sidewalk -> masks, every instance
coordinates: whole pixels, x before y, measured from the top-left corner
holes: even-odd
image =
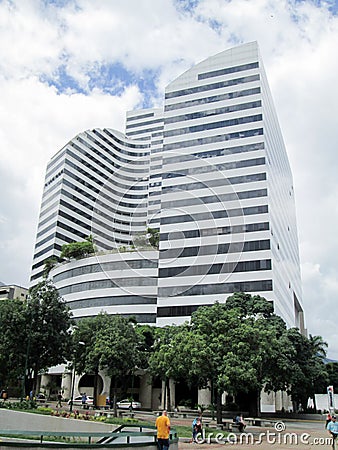
[[[310,429],[308,422],[306,426],[297,425],[297,428],[287,427],[279,432],[272,427],[267,428],[259,427],[247,427],[244,433],[230,433],[229,438],[232,442],[227,442],[226,438],[222,439],[222,432],[214,432],[210,440],[206,439],[205,443],[190,443],[185,440],[180,439],[179,446],[179,450],[183,450],[188,449],[192,450],[202,445],[207,449],[224,449],[225,445],[234,447],[245,448],[251,448],[256,446],[261,450],[271,450],[275,449],[292,450],[308,450],[315,447],[327,448],[332,448],[332,443],[329,435],[323,426],[321,431],[317,425],[315,429]]]

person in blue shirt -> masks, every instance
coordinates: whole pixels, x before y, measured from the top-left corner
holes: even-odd
[[[243,416],[244,415],[240,414],[236,416],[235,421],[235,422],[238,426],[239,432],[243,432],[246,427],[246,423],[244,421]]]
[[[192,441],[190,442],[197,443],[197,435],[202,432],[202,421],[201,417],[198,417],[194,419],[192,423]]]
[[[332,448],[335,449],[335,440],[337,439],[338,433],[338,424],[336,421],[336,416],[334,415],[332,415],[331,420],[328,424],[327,427],[327,429],[329,433],[332,437],[333,441],[332,442]]]

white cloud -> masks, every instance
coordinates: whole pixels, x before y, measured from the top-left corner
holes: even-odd
[[[5,0],[0,3],[0,124],[2,196],[0,206],[0,224],[2,261],[0,281],[27,285],[46,163],[52,155],[77,133],[87,128],[108,127],[124,130],[125,111],[142,105],[143,95],[135,82],[151,70],[157,90],[147,97],[159,103],[165,86],[190,66],[237,43],[257,40],[260,46],[294,175],[304,287],[304,305],[310,334],[320,334],[330,342],[330,352],[338,358],[337,334],[333,315],[327,312],[333,310],[338,290],[336,272],[338,261],[338,240],[336,231],[338,218],[336,173],[338,162],[336,147],[336,119],[338,115],[338,89],[336,81],[338,62],[335,56],[338,45],[338,17],[331,14],[326,2],[283,0],[200,0],[193,9],[188,2],[169,0],[118,0],[110,1],[72,0],[60,3],[37,0]],[[95,86],[94,73],[100,74],[103,65],[118,66],[125,71],[123,80],[116,74],[104,89],[99,85]],[[67,89],[62,89],[62,77],[67,77],[74,83]]]

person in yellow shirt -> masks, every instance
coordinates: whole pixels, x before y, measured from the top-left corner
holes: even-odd
[[[159,450],[168,450],[169,446],[170,423],[170,421],[168,417],[167,416],[167,412],[165,409],[162,413],[162,415],[157,418],[155,423],[157,430],[157,441]]]

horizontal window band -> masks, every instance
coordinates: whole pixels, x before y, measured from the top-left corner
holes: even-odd
[[[198,132],[202,132],[208,130],[233,126],[262,121],[262,114],[258,114],[256,115],[248,116],[219,121],[217,122],[204,123],[199,125],[194,125],[187,127],[170,130],[164,132],[164,137],[168,137],[179,136],[184,134],[188,134]]]
[[[195,146],[199,146],[207,144],[211,144],[219,142],[223,142],[231,140],[247,138],[250,137],[263,135],[263,128],[256,128],[258,129],[245,130],[240,132],[236,132],[225,134],[218,135],[207,137],[194,139],[186,141],[175,142],[170,144],[165,144],[163,147],[163,151],[167,151],[172,150],[185,148]]]
[[[251,281],[215,284],[206,284],[202,285],[198,284],[194,286],[172,286],[159,288],[159,297],[180,297],[196,295],[212,295],[231,294],[235,292],[259,292],[272,291],[272,279],[266,279],[268,280]],[[214,300],[222,301],[222,297]],[[158,309],[158,317],[159,315],[159,307]]]
[[[206,220],[212,220],[222,218],[243,216],[261,214],[268,213],[268,205],[260,205],[258,206],[249,207],[241,208],[230,209],[228,210],[210,211],[207,213],[195,213],[192,215],[182,215],[171,217],[165,217],[161,218],[161,225],[166,224],[173,224],[187,222],[192,222]]]
[[[160,259],[168,259],[190,257],[198,257],[210,255],[247,252],[269,250],[270,248],[270,239],[265,239],[263,240],[258,240],[242,242],[221,243],[217,243],[210,245],[202,245],[198,246],[173,248],[160,250]]]
[[[198,75],[198,80],[206,79],[208,78],[215,77],[232,73],[234,73],[247,70],[251,70],[259,67],[259,63],[257,62],[252,62],[254,63],[250,63],[237,66],[229,67],[212,71],[199,74]]]
[[[263,260],[243,261],[239,262],[223,263],[201,265],[183,266],[168,268],[159,269],[159,278],[183,277],[192,276],[231,273],[245,272],[254,271],[271,270],[271,259],[265,259]]]
[[[174,231],[167,233],[160,233],[160,241],[165,241],[169,240],[172,241],[180,239],[195,238],[229,234],[233,234],[249,232],[264,231],[269,230],[269,222],[258,222],[260,223],[245,224],[239,225],[218,227],[197,229],[190,230]]]
[[[170,92],[165,93],[165,99],[169,99],[189,95],[194,94],[200,92],[204,92],[210,90],[220,89],[226,87],[260,80],[259,74],[255,74],[250,76],[242,77],[225,81],[212,83],[213,84],[201,85],[181,90]]]

